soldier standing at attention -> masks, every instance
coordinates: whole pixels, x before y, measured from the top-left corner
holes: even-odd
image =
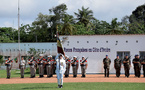
[[[32,54],[31,59],[29,59],[28,63],[30,66],[30,77],[33,78],[35,77],[37,65],[36,64],[35,58],[34,58]],[[35,67],[36,65],[36,69]]]
[[[24,71],[26,64],[24,58],[25,57],[21,57],[21,62],[20,60],[19,66],[21,73],[21,78],[24,78]]]
[[[106,76],[109,77],[109,72],[111,61],[108,57],[108,55],[105,56],[107,57],[103,59],[104,68],[105,72],[104,75],[105,73],[105,78]]]
[[[56,60],[52,58],[51,54],[50,56],[51,62],[51,76],[52,78],[54,73],[55,75],[56,65]]]
[[[120,75],[121,67],[121,63],[122,63],[120,58],[119,60],[119,55],[117,55],[117,57],[114,61],[114,67],[116,71],[116,77],[119,77]]]
[[[130,74],[129,73],[130,68],[131,64],[130,57],[129,58],[127,54],[123,60],[124,67],[125,73],[125,77],[129,77]]]
[[[43,76],[44,74],[43,62],[44,62],[43,54],[38,55],[40,56],[37,63],[38,63],[39,69],[39,76],[40,78],[45,76]]]
[[[65,55],[65,59],[66,65],[65,77],[69,77],[69,72],[71,63],[71,59],[70,61],[69,56]]]
[[[143,66],[143,74],[145,78],[145,55],[141,63]]]
[[[47,60],[46,58],[46,64],[45,62],[46,66],[47,77],[52,77],[52,72],[51,69],[52,71],[51,65],[52,67],[52,61],[50,57],[52,56],[48,56]]]
[[[82,77],[86,77],[86,70],[88,66],[87,59],[86,57],[86,60],[84,55],[82,58],[82,60],[80,60],[80,63],[82,74],[81,78]]]
[[[139,59],[139,55],[135,55],[135,58],[134,58],[132,63],[134,64],[134,68],[135,74],[136,77],[140,77],[141,64],[141,60]]]
[[[74,56],[72,62],[71,61],[73,73],[73,77],[77,77],[78,65],[79,67],[79,61],[77,60],[77,56]]]
[[[8,60],[6,60],[5,64],[7,68],[7,79],[10,79],[11,71],[13,59],[12,61],[10,57],[8,57]]]

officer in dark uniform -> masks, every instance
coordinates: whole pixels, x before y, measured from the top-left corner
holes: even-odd
[[[8,56],[8,61],[7,59],[5,63],[7,70],[7,79],[10,79],[11,71],[13,59],[12,59],[9,57]]]
[[[69,58],[69,56],[65,55],[66,66],[65,77],[69,77],[69,73],[70,69],[71,61]]]
[[[129,58],[127,54],[123,60],[124,68],[125,72],[125,76],[128,77],[129,77],[130,74],[129,73],[130,68],[131,64],[130,57]]]
[[[141,64],[141,59],[140,61],[139,55],[135,55],[135,58],[134,58],[132,63],[134,64],[134,68],[135,74],[136,77],[140,77]]]
[[[77,77],[77,74],[79,63],[78,59],[77,61],[77,56],[74,56],[72,62],[71,62],[73,73],[73,77]]]
[[[114,61],[114,67],[116,71],[116,77],[119,77],[120,75],[121,67],[121,63],[122,63],[120,58],[119,60],[119,55],[117,55],[117,57]]]
[[[35,77],[37,65],[37,62],[33,56],[32,54],[31,59],[29,59],[28,63],[30,66],[30,77],[33,78]]]
[[[81,71],[82,73],[82,77],[86,77],[86,70],[88,66],[87,59],[87,57],[85,60],[85,56],[82,56],[82,60],[80,60]]]
[[[141,63],[143,66],[143,75],[145,78],[145,55]]]
[[[109,77],[109,72],[111,61],[108,57],[108,55],[105,56],[107,57],[103,59],[104,68],[105,74],[104,72],[105,76],[106,78],[106,76]]]
[[[40,59],[39,57],[37,64],[38,62],[39,70],[39,76],[40,78],[45,76],[43,76],[44,74],[44,72],[43,63],[45,59],[43,58],[43,54],[40,54]]]

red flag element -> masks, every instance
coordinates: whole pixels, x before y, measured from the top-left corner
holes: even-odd
[[[63,54],[65,56],[64,50],[63,50],[61,42],[58,36],[57,39],[57,52]]]

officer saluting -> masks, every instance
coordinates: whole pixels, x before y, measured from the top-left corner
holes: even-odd
[[[58,88],[62,88],[63,86],[63,76],[66,69],[66,63],[64,59],[63,58],[62,54],[60,54],[58,58],[57,60],[56,58],[56,70],[55,71],[57,75],[58,87]]]
[[[65,59],[66,65],[65,77],[69,77],[69,72],[71,63],[71,59],[70,61],[69,56],[65,55]]]
[[[43,54],[38,55],[40,56],[37,63],[38,63],[39,69],[39,75],[40,79],[42,77],[45,77],[43,76],[44,72],[43,63],[45,59],[43,58]]]
[[[21,78],[24,78],[24,71],[26,64],[24,58],[25,57],[21,57],[21,62],[20,60],[19,66],[21,73]]]
[[[7,79],[10,79],[11,71],[13,59],[12,60],[9,56],[7,61],[6,59],[6,61],[5,64],[7,68]]]
[[[143,74],[145,78],[145,55],[141,63],[143,66]]]
[[[77,60],[77,56],[74,56],[72,62],[71,61],[73,73],[73,77],[77,77],[77,72],[79,64],[79,61]]]
[[[117,57],[114,61],[114,67],[116,71],[116,77],[119,77],[120,75],[121,67],[121,63],[122,63],[120,58],[119,60],[119,55],[117,55]]]
[[[82,73],[82,77],[86,77],[86,70],[88,65],[87,61],[87,57],[86,60],[84,56],[83,56],[81,61],[80,59],[80,64]]]
[[[33,78],[35,77],[37,65],[36,66],[36,61],[34,57],[33,56],[32,54],[31,59],[29,59],[28,63],[30,66],[30,77]]]
[[[108,55],[105,56],[107,57],[103,59],[103,61],[105,72],[105,78],[106,76],[109,77],[109,70],[111,62],[111,61],[108,57]]]
[[[141,60],[139,59],[139,55],[135,55],[135,58],[134,58],[132,63],[134,64],[134,68],[135,74],[136,77],[140,77],[141,64]]]
[[[52,63],[52,59],[49,57],[53,57],[51,55],[47,57],[49,58],[46,59],[46,64],[45,62],[46,67],[47,77],[52,77],[52,67],[51,69]]]
[[[125,73],[125,77],[129,77],[130,73],[129,75],[129,72],[131,64],[130,58],[131,56],[129,58],[127,54],[123,60],[124,67]]]

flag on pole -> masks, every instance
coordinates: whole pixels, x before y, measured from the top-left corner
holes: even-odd
[[[61,42],[59,38],[58,31],[57,29],[57,52],[63,54],[65,57],[65,55]]]
[[[65,57],[65,54],[60,40],[58,36],[57,39],[57,52],[63,54]]]

